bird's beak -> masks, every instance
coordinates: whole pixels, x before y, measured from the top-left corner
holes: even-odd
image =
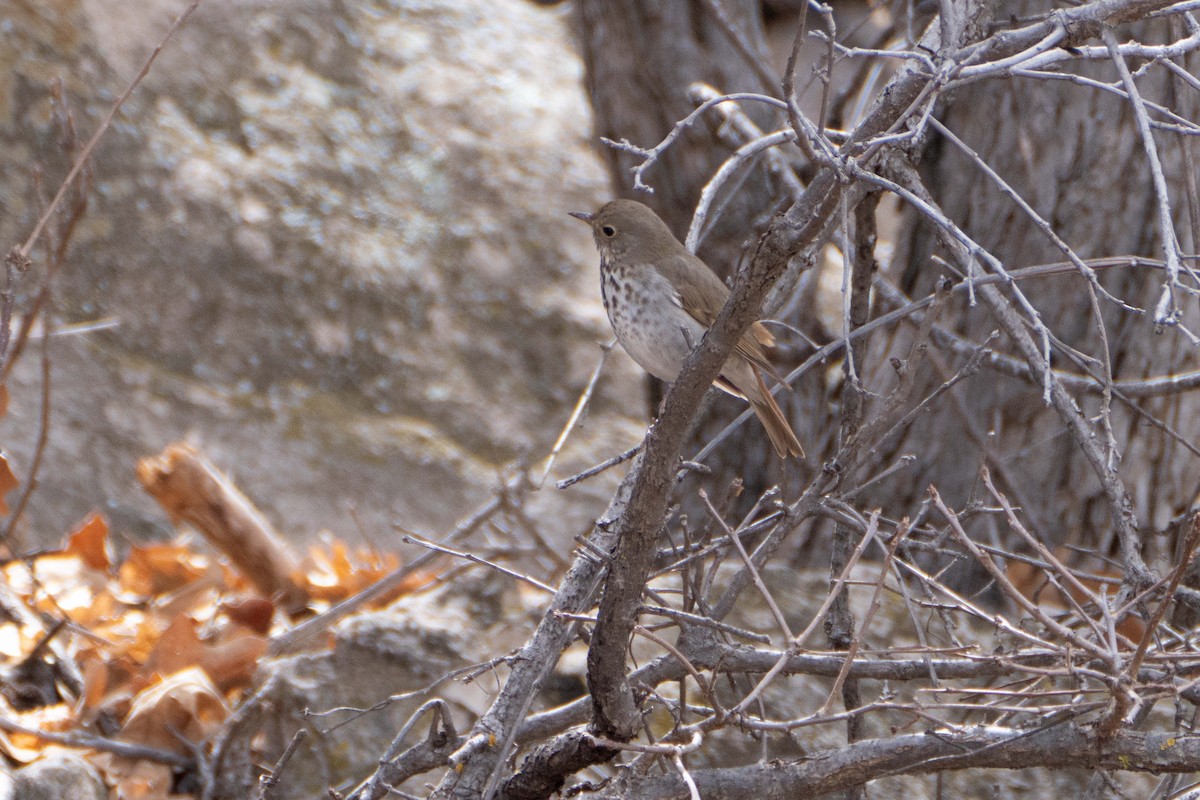
[[[595,215],[587,212],[573,212],[568,212],[569,215],[586,223],[590,224],[594,219]]]

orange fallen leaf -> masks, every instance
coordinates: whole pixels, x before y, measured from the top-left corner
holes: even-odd
[[[275,610],[273,603],[267,599],[255,596],[248,596],[224,601],[218,609],[232,621],[264,636],[269,633]]]
[[[203,646],[196,632],[196,622],[191,618],[182,614],[175,617],[159,637],[150,653],[146,666],[147,673],[154,674],[169,675],[190,667],[198,666],[202,655]]]
[[[102,772],[107,783],[113,787],[111,797],[115,800],[167,800],[172,796],[170,791],[174,782],[174,776],[171,766],[144,760],[137,760],[105,752],[91,754],[89,759],[93,765]]]
[[[90,724],[102,715],[108,720],[120,720],[127,716],[132,703],[133,694],[148,683],[144,678],[142,665],[123,652],[115,652],[102,644],[94,644],[82,649],[76,659],[83,677],[83,691],[76,704],[78,720],[83,724]]]
[[[95,658],[90,658],[79,664],[83,680],[83,690],[79,698],[79,709],[84,710],[90,710],[100,706],[109,688],[109,670],[107,664]]]
[[[172,591],[196,580],[205,574],[209,565],[208,560],[186,547],[175,544],[154,544],[133,547],[119,573],[121,586],[128,591],[145,596],[157,595]]]
[[[113,602],[107,588],[107,575],[88,568],[78,555],[57,551],[40,556],[30,561],[12,561],[0,571],[12,590],[32,601],[30,605],[40,611],[58,615],[66,613],[73,622],[85,625],[91,624],[113,609]]]
[[[267,643],[265,638],[237,625],[231,625],[213,640],[202,640],[197,633],[197,622],[188,616],[179,614],[162,634],[151,653],[145,669],[150,673],[166,674],[197,666],[223,691],[249,684],[259,660],[266,653]]]
[[[190,755],[187,743],[198,744],[217,731],[229,713],[228,707],[214,684],[200,668],[193,667],[169,676],[159,683],[140,693],[135,699],[119,735],[121,740],[166,750],[184,755]]]
[[[311,597],[332,602],[336,602],[358,593],[393,571],[399,566],[399,558],[393,554],[380,554],[369,551],[351,552],[343,542],[337,540],[327,550],[316,547],[310,548],[309,556],[305,564],[306,568],[302,578]]]
[[[76,527],[69,537],[66,552],[77,556],[91,569],[107,572],[111,564],[108,545],[108,525],[104,516],[95,511]]]
[[[217,641],[207,644],[200,663],[202,667],[222,691],[228,692],[232,689],[248,686],[253,678],[260,661],[267,652],[268,644],[267,639],[239,626],[231,626]]]
[[[140,615],[136,612],[127,612],[124,621],[123,639],[120,651],[122,655],[126,656],[135,664],[140,665],[146,663],[159,639],[161,632],[161,623],[148,615]]]
[[[10,509],[4,497],[11,491],[19,486],[20,482],[13,473],[9,465],[6,457],[0,455],[0,515],[6,515],[10,513]]]
[[[74,717],[69,707],[62,703],[54,705],[41,707],[24,712],[8,712],[20,725],[35,731],[41,730],[49,732],[60,733],[70,730],[74,723]],[[8,756],[21,763],[29,763],[38,759],[44,754],[49,743],[35,734],[19,732],[14,732],[6,735],[3,748]]]

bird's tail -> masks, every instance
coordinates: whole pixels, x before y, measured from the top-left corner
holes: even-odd
[[[767,388],[758,369],[753,369],[758,388],[758,392],[746,392],[745,396],[764,428],[775,450],[781,459],[791,456],[805,457],[803,449],[782,411]]]

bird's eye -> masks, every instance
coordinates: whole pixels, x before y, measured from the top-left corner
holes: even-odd
[[[607,237],[611,237],[615,235],[615,230],[611,225],[606,225],[601,228],[602,233]]]

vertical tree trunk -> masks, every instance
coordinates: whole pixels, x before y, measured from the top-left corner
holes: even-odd
[[[939,117],[1032,206],[1083,259],[1123,254],[1163,258],[1156,212],[1157,204],[1147,160],[1128,99],[1067,81],[1016,79],[980,83],[956,93]],[[916,473],[881,485],[875,496],[890,503],[914,503],[931,482],[955,505],[975,496],[979,466],[985,463],[1045,540],[1111,549],[1111,519],[1096,476],[1035,384],[993,375],[965,383],[955,401],[943,403],[927,420],[912,427],[892,448],[892,454],[918,453]],[[1009,269],[1067,260],[1061,251],[958,148],[936,135],[924,152],[924,175],[942,209]],[[1132,496],[1146,543],[1192,503],[1200,476],[1200,462],[1184,445],[1114,398],[1113,433],[1122,459],[1120,472]],[[1148,312],[1141,315],[1100,299],[1115,381],[1182,372],[1195,367],[1195,349],[1177,329],[1156,334],[1150,317],[1165,278],[1161,271],[1126,267],[1100,273],[1100,282],[1111,294]],[[1020,284],[1048,327],[1065,345],[1098,359],[1103,351],[1084,280],[1074,274]],[[929,259],[936,252],[930,226],[911,212],[906,214],[892,271],[910,296],[923,296],[943,270]],[[1193,393],[1137,400],[1138,407],[1171,426],[1189,443],[1200,439],[1199,396]],[[1156,140],[1178,211],[1186,207],[1182,181],[1184,135],[1156,132]],[[982,305],[972,310],[961,302],[942,319],[972,341],[981,342],[997,324]],[[1158,71],[1138,78],[1139,90],[1149,99],[1172,105],[1171,90]],[[879,339],[868,362],[879,382],[893,348]],[[1084,372],[1057,345],[1053,366],[1069,372]],[[1114,81],[1112,63],[1102,63],[1087,72],[1096,80]],[[1185,323],[1195,331],[1196,299],[1184,297]],[[1098,395],[1078,396],[1086,414],[1100,413]],[[945,378],[963,361],[943,356]],[[1175,220],[1186,252],[1192,236]],[[1012,13],[1031,13],[1027,3]]]

